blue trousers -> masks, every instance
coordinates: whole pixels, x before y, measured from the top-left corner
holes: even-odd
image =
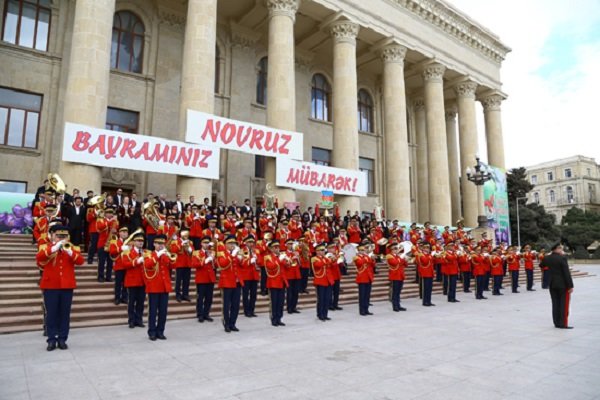
[[[301,268],[300,270],[301,274],[301,278],[300,283],[299,292],[303,292],[307,290],[308,284],[309,273],[310,269],[308,268]]]
[[[534,274],[532,269],[526,269],[525,272],[526,272],[527,286],[527,290],[531,290],[533,288],[534,280]]]
[[[175,292],[177,298],[184,297],[189,297],[189,289],[191,273],[191,268],[177,268],[176,271]]]
[[[281,322],[283,315],[284,302],[285,292],[285,288],[269,288],[270,300],[270,312],[271,322],[276,324]]]
[[[400,303],[400,297],[403,286],[404,281],[394,280],[390,282],[392,282],[392,299],[393,310],[399,310],[401,306]]]
[[[241,286],[239,285],[235,288],[225,288],[221,289],[222,296],[223,302],[223,325],[230,328],[235,327],[239,313],[241,292]]]
[[[146,248],[151,251],[155,250],[154,249],[154,240],[156,236],[155,234],[148,234],[146,237]]]
[[[98,278],[108,281],[112,279],[112,272],[113,262],[108,252],[105,251],[104,248],[98,248],[98,257],[99,261],[98,266]]]
[[[128,301],[127,297],[127,292],[124,286],[124,282],[126,270],[118,270],[114,272],[115,276],[114,287],[115,300],[120,300],[124,302]]]
[[[128,305],[128,323],[132,323],[140,326],[143,322],[143,317],[145,297],[145,286],[138,286],[136,287],[129,287],[128,290],[129,294]]]
[[[448,276],[447,274],[443,274],[442,280],[443,284],[443,294],[446,295],[448,294],[448,289],[449,281]]]
[[[333,285],[332,288],[332,298],[330,303],[330,307],[338,307],[340,290],[340,280],[335,280]]]
[[[519,271],[511,271],[512,285],[512,292],[516,292],[519,285],[518,278],[519,280]]]
[[[204,318],[209,317],[212,305],[213,299],[214,283],[202,283],[196,285],[197,291],[197,297],[196,310],[197,318]]]
[[[300,279],[292,279],[288,281],[289,286],[286,290],[286,299],[287,311],[290,312],[296,310],[298,302],[299,295]]]
[[[92,264],[94,257],[97,252],[98,234],[97,232],[93,232],[91,233],[90,234],[90,240],[87,259],[88,264]]]
[[[462,273],[463,279],[462,278],[463,286],[463,290],[464,292],[468,292],[470,290],[471,278],[471,272],[464,272]]]
[[[544,289],[548,289],[549,287],[550,270],[542,270],[542,288]]]
[[[423,277],[422,280],[422,304],[425,305],[431,304],[431,300],[433,284],[433,278],[429,277]]]
[[[475,277],[476,281],[476,299],[481,299],[483,296],[484,287],[485,285],[486,276],[485,274],[483,275],[479,275]]]
[[[323,319],[327,318],[329,308],[329,304],[331,299],[331,290],[332,292],[331,286],[315,286],[317,291],[317,305],[316,303],[317,311],[317,316],[319,319]]]
[[[267,277],[266,270],[264,266],[261,266],[260,269],[260,289],[261,295],[266,295],[268,291],[266,285]]]
[[[242,300],[244,315],[248,316],[255,313],[255,307],[257,298],[257,294],[258,280],[245,280],[244,285],[242,289]]]
[[[491,272],[486,272],[484,280],[483,290],[485,291],[489,291],[489,285],[491,276]]]
[[[435,269],[435,274],[436,272],[435,280],[436,282],[440,282],[442,281],[441,264],[436,264],[434,265]]]
[[[497,294],[496,295],[500,294],[500,289],[502,285],[503,277],[502,275],[494,275],[493,278],[493,294]]]
[[[65,342],[66,342],[69,333],[71,308],[73,296],[73,289],[43,289],[44,304],[46,311],[46,317],[47,343]]]
[[[164,333],[166,323],[168,308],[168,303],[169,293],[149,293],[148,296],[149,303],[148,320],[148,336],[154,336],[163,335]]]
[[[456,300],[456,293],[457,279],[457,275],[452,274],[454,275],[446,275],[447,281],[448,279],[448,284],[447,299],[450,300]]]
[[[365,314],[370,310],[368,310],[370,299],[371,287],[371,283],[358,283],[359,295],[359,312],[361,315]]]

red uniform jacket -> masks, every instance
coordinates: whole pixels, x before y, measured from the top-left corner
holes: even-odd
[[[284,261],[277,257],[272,253],[264,256],[265,267],[267,275],[267,279],[266,284],[267,288],[280,289],[288,287],[288,283],[286,278],[284,274]]]
[[[347,231],[349,239],[348,239],[350,243],[360,244],[361,240],[361,231],[359,227],[355,225],[349,225],[347,229]]]
[[[524,260],[524,266],[526,270],[533,270],[534,266],[534,260],[536,259],[536,255],[533,252],[529,251],[524,253],[523,254],[522,256]]]
[[[256,231],[254,228],[248,229],[244,227],[245,228],[242,228],[237,230],[236,239],[240,245],[242,245],[245,238],[249,236],[253,236],[257,240]]]
[[[36,242],[38,242],[38,248],[40,244],[38,241],[43,235],[47,236],[48,232],[49,225],[49,221],[47,217],[43,216],[36,219],[33,231],[33,235]]]
[[[144,251],[138,252],[137,248],[132,247],[129,251],[124,252],[122,255],[122,259],[123,265],[126,271],[124,283],[124,286],[128,288],[131,287],[139,287],[144,286],[143,267],[144,264],[138,264],[137,260],[139,257],[144,255]],[[150,253],[148,250],[147,252],[148,256]]]
[[[257,264],[258,257],[255,250],[251,254],[247,249],[246,251],[247,253],[241,263],[240,274],[244,281],[258,281],[260,278],[260,276]]]
[[[202,237],[202,232],[205,218],[200,216],[196,217],[193,213],[189,213],[191,214],[186,216],[185,221],[186,226],[190,229],[190,237]]]
[[[297,240],[301,238],[303,233],[301,223],[295,220],[296,219],[291,219],[289,222],[288,227],[290,234],[289,232],[289,237],[295,240]]]
[[[465,252],[461,251],[458,256],[458,258],[459,268],[461,272],[471,272],[471,263],[469,255]]]
[[[97,233],[96,222],[96,216],[95,209],[93,208],[88,208],[86,214],[86,219],[89,233]]]
[[[39,284],[41,289],[72,289],[76,288],[75,270],[75,265],[82,265],[84,261],[78,246],[72,246],[72,255],[69,255],[66,251],[60,250],[54,253],[51,253],[52,244],[47,244],[40,247],[36,256],[37,263],[43,270],[42,277]]]
[[[433,257],[431,254],[417,253],[415,256],[416,266],[417,264],[418,272],[419,276],[423,278],[431,278],[434,276]]]
[[[286,280],[301,279],[300,266],[299,262],[299,258],[295,252],[293,251],[286,250],[285,253],[288,259],[282,262],[282,263]]]
[[[442,234],[442,238],[443,238],[445,244],[448,244],[454,241],[454,237],[453,233],[448,231],[444,231]]]
[[[509,271],[519,271],[520,267],[520,255],[513,253],[508,253],[506,257],[507,266]]]
[[[155,250],[144,257],[144,280],[146,289],[146,293],[168,293],[172,292],[171,280],[170,275],[170,270],[173,266],[174,262],[172,262],[166,254],[162,254],[159,258]]]
[[[338,260],[339,252],[338,254],[337,251],[333,253],[328,253],[332,256],[328,256],[329,262],[328,273],[330,273],[333,280],[337,281],[341,280],[341,276],[340,267],[337,260]]]
[[[399,255],[389,254],[385,257],[388,265],[388,279],[391,281],[405,281],[405,269],[407,265],[407,260]]]
[[[354,261],[357,271],[356,280],[355,278],[356,283],[372,283],[374,279],[374,271],[375,261],[369,256],[365,254],[360,254],[354,257]]]
[[[329,240],[328,227],[326,223],[324,224],[319,223],[316,228],[316,236],[319,243],[328,242],[329,242]]]
[[[175,255],[176,253],[177,257],[174,268],[191,268],[191,253],[188,252],[187,248],[190,248],[193,253],[194,248],[191,240],[188,240],[187,244],[184,247],[184,242],[180,237],[176,240],[171,240],[168,251]]]
[[[311,258],[311,263],[314,277],[313,280],[313,286],[329,286],[334,284],[334,282],[327,273],[327,269],[329,264],[328,260],[324,257],[316,256]]]
[[[166,223],[164,225],[160,226],[159,225],[158,234],[163,234],[166,236],[167,240],[171,240],[173,236],[177,234],[179,230],[177,226],[175,225],[170,225]]]
[[[165,219],[164,215],[160,214],[159,215],[159,225],[158,229],[154,229],[152,225],[149,224],[145,218],[143,218],[142,223],[145,229],[146,236],[147,235],[154,235],[158,234],[161,227],[161,221],[164,223]]]
[[[459,268],[458,257],[456,253],[451,251],[447,251],[446,253],[445,251],[444,262],[444,273],[447,275],[458,275],[459,271]]]
[[[538,264],[543,272],[544,271],[550,270],[548,269],[550,268],[546,266],[542,266],[541,264],[545,256],[545,254],[540,253],[538,256]]]
[[[202,237],[207,236],[214,240],[215,239],[218,241],[222,241],[224,240],[224,236],[218,228],[215,228],[214,231],[208,228],[207,228],[202,231],[201,236]]]
[[[117,218],[113,218],[109,220],[106,218],[100,218],[96,220],[96,229],[99,235],[98,238],[98,242],[97,249],[103,249],[109,237],[111,230],[118,231],[119,227]]]
[[[264,256],[269,253],[269,252],[266,241],[264,240],[260,240],[256,242],[255,249],[257,260],[256,262],[259,267],[264,267]]]
[[[318,244],[318,236],[316,232],[311,229],[307,230],[304,234],[311,253],[312,254],[316,253],[315,252],[315,245]]]
[[[273,233],[274,229],[273,224],[270,220],[264,217],[259,219],[259,226],[261,234],[261,239],[264,238],[264,233],[269,232]]]
[[[32,216],[35,218],[40,218],[44,216],[45,216],[45,208],[47,204],[45,201],[40,201],[35,204],[33,209]]]
[[[503,258],[497,255],[492,255],[489,257],[489,261],[491,270],[491,275],[494,276],[500,276],[504,275],[503,264]]]
[[[283,229],[277,229],[275,235],[275,240],[277,240],[280,244],[280,246],[283,250],[286,246],[285,243],[288,238],[288,234],[287,230]]]
[[[214,269],[214,264],[215,260],[209,258],[204,250],[201,249],[193,252],[191,258],[191,264],[192,268],[195,268],[195,284],[216,283],[216,275]]]
[[[487,257],[481,254],[472,254],[471,258],[473,273],[474,276],[481,276],[486,274],[486,270],[489,265],[486,261]]]
[[[119,238],[110,242],[109,249],[109,255],[114,261],[113,265],[113,269],[116,271],[125,269],[123,258],[121,252],[121,248],[123,244],[123,239]]]
[[[416,229],[414,229],[409,232],[409,234],[410,240],[413,245],[416,245],[418,242],[421,236],[418,230]]]
[[[236,288],[238,283],[243,286],[243,280],[240,274],[240,262],[237,255],[234,257],[228,250],[217,252],[217,258],[216,262],[220,272],[218,286],[220,288]]]
[[[237,220],[229,218],[226,218],[223,222],[223,228],[224,232],[227,232],[228,234],[235,235],[237,230],[236,226]]]

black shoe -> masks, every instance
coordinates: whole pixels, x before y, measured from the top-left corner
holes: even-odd
[[[257,317],[257,314],[253,313],[249,315],[251,316],[249,317]]]
[[[331,311],[334,311],[336,309],[332,306],[331,305],[328,309]]]
[[[156,341],[157,337],[153,335],[151,335],[150,337],[149,335],[149,340],[154,341]]]
[[[292,312],[296,314],[302,313],[298,310],[296,309],[295,308]]]
[[[469,290],[465,290],[464,293],[470,293],[473,291]]]
[[[157,337],[157,339],[164,340],[168,339],[167,338],[164,334],[158,334]]]
[[[204,322],[204,318],[203,317],[199,317],[198,320],[199,323],[203,323]]]
[[[116,299],[115,298],[114,303],[115,305],[119,305],[120,304],[120,300]]]
[[[527,289],[527,291],[537,291],[534,289]]]
[[[187,302],[191,302],[191,301],[190,297],[186,296],[184,296],[183,295],[182,300]]]
[[[487,299],[487,297],[483,296],[481,296],[481,299]]]
[[[369,303],[369,306],[373,306],[373,304],[371,303]]]
[[[230,330],[234,332],[239,332],[239,330],[236,326],[232,326],[231,328],[230,326]]]
[[[430,307],[432,305],[428,303],[424,304],[421,304],[426,307]]]
[[[361,317],[362,316],[366,316],[367,314],[363,312],[360,312]]]
[[[183,299],[179,296],[176,296],[176,301],[180,303],[182,300]]]
[[[431,306],[437,306],[435,304],[431,303],[428,304]]]
[[[493,296],[497,296],[501,294],[498,293],[492,293]]]
[[[104,278],[98,278],[97,281],[103,283],[101,282],[105,282]]]
[[[394,313],[395,312],[399,312],[401,310],[398,308],[393,308]]]
[[[205,320],[209,322],[213,322],[214,321],[212,317],[208,316],[205,316],[204,319]]]
[[[338,306],[333,307],[336,309],[334,310],[343,310],[343,308]]]
[[[231,329],[230,328],[226,326],[225,328],[224,326],[224,329],[226,333],[230,333],[231,331]]]
[[[399,311],[406,311],[407,309],[403,307],[401,307],[400,306]]]
[[[47,349],[47,351],[51,351],[55,350],[57,346],[56,342],[48,342]]]
[[[443,294],[445,296],[449,295],[448,294],[447,291],[444,291]]]
[[[135,328],[135,324],[133,323],[129,323],[129,328],[131,329]]]
[[[114,282],[113,281],[112,279],[106,279],[105,282],[110,283]]]
[[[330,317],[326,317],[325,316],[324,320],[328,321],[332,319]]]
[[[326,321],[326,319],[321,317],[317,318],[322,321]],[[363,315],[362,313],[361,315]]]
[[[373,313],[369,311],[368,310],[366,314],[369,315],[373,315]]]
[[[68,345],[63,341],[59,341],[58,344],[59,349],[64,350],[68,349]]]
[[[294,314],[294,311],[292,310],[288,310],[287,313],[290,314]]]
[[[286,326],[286,324],[282,322],[278,322],[278,324],[277,322],[278,326]]]
[[[565,327],[561,327],[561,329],[572,329],[575,327],[571,326],[563,326]]]
[[[279,326],[278,323],[273,321],[272,323],[271,321],[271,325],[275,327],[278,327]]]
[[[146,326],[142,323],[136,323],[135,325],[138,327],[144,328]]]
[[[512,293],[521,293],[517,290],[512,290]]]

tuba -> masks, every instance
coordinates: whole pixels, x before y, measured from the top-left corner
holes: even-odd
[[[150,201],[143,205],[143,211],[145,220],[151,225],[154,230],[158,231],[160,224],[160,217],[157,211],[153,204],[156,204],[156,200],[152,199],[154,200]]]
[[[144,232],[142,228],[138,228],[124,240],[123,245],[123,246],[128,245],[133,240],[134,236],[135,236],[141,233],[143,234]]]
[[[103,218],[104,216],[104,210],[106,197],[106,193],[103,193],[105,194],[95,196],[89,200],[88,205],[93,207],[97,212],[97,217],[99,218]]]
[[[48,183],[46,185],[46,189],[52,189],[58,193],[63,195],[66,191],[66,186],[64,182],[61,178],[57,173],[49,173],[47,179],[48,179]]]

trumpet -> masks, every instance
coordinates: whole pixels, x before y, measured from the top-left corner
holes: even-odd
[[[66,251],[68,251],[72,249],[73,248],[73,244],[70,242],[69,241],[65,242],[62,246],[62,249]]]
[[[168,251],[165,250],[165,255],[169,258],[171,262],[175,262],[177,258],[177,255]]]

